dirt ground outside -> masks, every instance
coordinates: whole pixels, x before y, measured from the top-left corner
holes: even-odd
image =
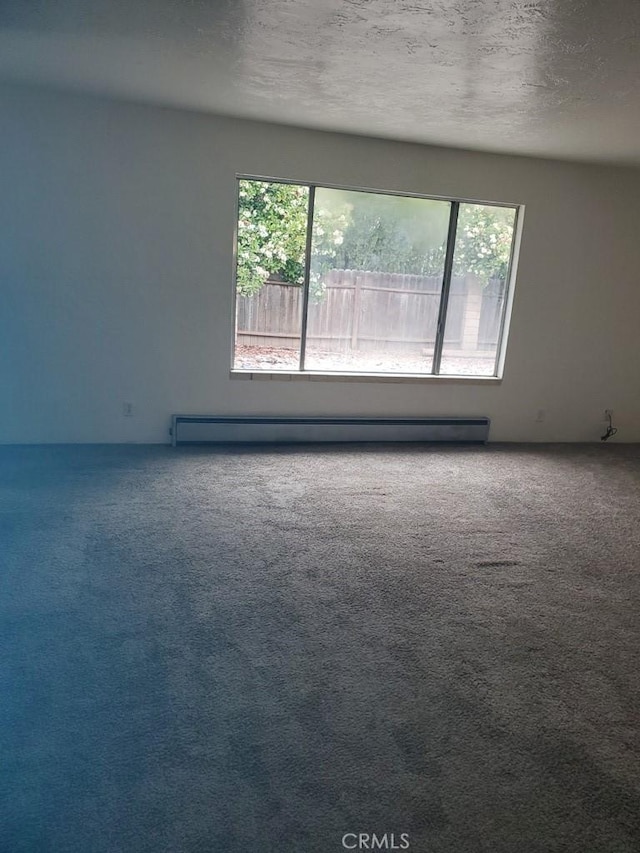
[[[305,361],[305,369],[330,373],[331,371],[374,373],[431,374],[432,356],[413,353],[391,352],[367,352],[363,351],[337,352],[308,348]],[[299,353],[297,349],[258,346],[240,345],[236,347],[234,367],[241,370],[270,371],[294,371],[299,369]],[[462,376],[494,376],[495,356],[488,353],[455,355],[444,351],[441,363],[440,374]]]

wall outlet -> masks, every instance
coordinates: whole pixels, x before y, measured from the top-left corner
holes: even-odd
[[[613,409],[605,409],[604,412],[604,419],[607,420],[613,417]]]
[[[546,419],[546,410],[542,409],[538,409],[536,413],[535,422],[538,423],[544,423]]]
[[[130,402],[123,402],[122,407],[122,412],[124,417],[133,417],[133,404]]]

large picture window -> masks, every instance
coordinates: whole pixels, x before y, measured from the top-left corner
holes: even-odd
[[[504,343],[505,312],[512,265],[517,212],[516,206],[464,202],[244,178],[238,180],[238,200],[235,340],[233,366],[235,370],[262,371],[469,376],[497,377],[500,353]]]

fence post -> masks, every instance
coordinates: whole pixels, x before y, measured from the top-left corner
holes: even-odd
[[[483,287],[475,275],[466,275],[466,295],[463,322],[462,339],[462,351],[477,351],[479,342],[479,334]]]
[[[358,340],[360,321],[361,292],[362,284],[362,273],[355,272],[353,308],[352,313],[351,342],[351,350],[358,350]]]

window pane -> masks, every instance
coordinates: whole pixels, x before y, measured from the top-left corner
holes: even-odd
[[[299,364],[302,317],[302,302],[309,192],[306,186],[251,180],[240,180],[237,248],[236,297],[236,321],[234,367],[238,369],[271,370],[298,370]]]
[[[384,373],[431,373],[441,289],[450,209],[450,202],[323,188],[317,188],[315,195],[305,367],[309,370]]]
[[[506,300],[506,291],[515,221],[515,209],[486,205],[460,203],[451,286],[440,369],[440,374],[490,376],[495,375],[498,344]]]

